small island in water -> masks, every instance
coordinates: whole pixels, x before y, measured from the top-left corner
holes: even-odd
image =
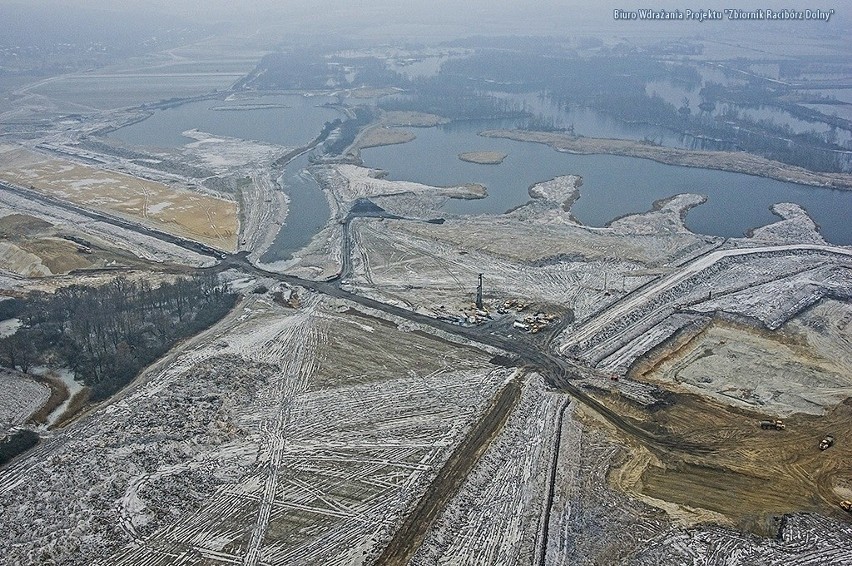
[[[475,151],[471,152],[465,152],[458,155],[459,159],[468,162],[480,164],[500,164],[507,157],[506,153],[495,151]]]

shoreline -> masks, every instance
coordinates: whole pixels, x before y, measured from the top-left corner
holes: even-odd
[[[852,174],[816,172],[743,152],[700,151],[649,145],[631,140],[575,137],[559,133],[513,130],[486,130],[478,134],[484,137],[510,139],[515,141],[541,143],[561,152],[579,154],[605,154],[648,159],[668,165],[710,169],[746,174],[804,185],[841,190],[852,190]]]

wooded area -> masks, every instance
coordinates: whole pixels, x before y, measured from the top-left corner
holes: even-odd
[[[144,280],[136,282],[120,277],[101,287],[75,285],[59,289],[54,294],[34,293],[26,299],[4,305],[5,314],[19,318],[22,324],[16,333],[0,340],[0,364],[26,372],[35,365],[64,366],[74,371],[76,378],[92,388],[92,398],[96,400],[107,397],[131,381],[142,369],[171,348],[177,341],[212,325],[233,307],[237,298],[212,275],[181,279],[154,287]]]

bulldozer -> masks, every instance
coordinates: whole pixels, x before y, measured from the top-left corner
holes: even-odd
[[[773,420],[768,420],[760,421],[761,428],[765,430],[769,429],[778,430],[785,430],[786,426],[783,421],[784,420],[778,419]]]

